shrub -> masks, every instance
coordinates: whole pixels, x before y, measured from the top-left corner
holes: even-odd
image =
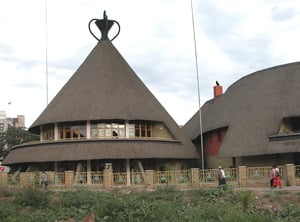
[[[6,203],[0,203],[0,221],[2,222],[7,221],[11,221],[11,217],[15,214],[15,210],[14,206],[10,203],[4,202]]]
[[[254,191],[248,190],[241,190],[237,192],[236,193],[237,197],[241,204],[243,211],[251,210],[250,209],[250,207],[254,206],[255,196],[253,192]]]
[[[38,189],[36,189],[32,187],[27,187],[23,192],[19,192],[15,195],[14,202],[19,205],[23,206],[27,206],[37,208],[44,208],[48,206],[49,202],[49,192],[45,192]]]
[[[59,205],[62,207],[69,207],[86,208],[90,208],[97,202],[99,194],[98,192],[90,191],[88,189],[84,188],[79,188],[75,191],[66,191],[61,193],[59,197]]]

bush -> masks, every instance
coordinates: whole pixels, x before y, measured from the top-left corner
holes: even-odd
[[[13,221],[11,220],[14,214],[15,214],[15,210],[14,206],[10,203],[0,203],[0,220],[1,222],[8,221]]]
[[[14,202],[15,203],[22,206],[27,206],[37,208],[44,208],[48,206],[49,202],[49,192],[45,192],[38,189],[36,189],[32,187],[27,187],[23,192],[19,192],[15,195]]]

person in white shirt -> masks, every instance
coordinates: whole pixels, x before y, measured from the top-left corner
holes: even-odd
[[[223,168],[220,164],[218,171],[218,176],[219,186],[224,185],[226,184],[225,175],[225,173]]]

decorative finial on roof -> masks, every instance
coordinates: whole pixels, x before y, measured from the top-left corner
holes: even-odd
[[[112,41],[119,35],[120,31],[120,26],[118,22],[114,20],[108,20],[106,13],[106,11],[104,11],[103,14],[103,19],[94,19],[90,20],[89,25],[89,30],[93,37],[97,39],[99,41],[104,40],[108,40]],[[110,40],[108,36],[108,33],[111,28],[112,27],[115,22],[118,26],[118,31],[116,35]],[[92,32],[91,28],[91,24],[94,20],[95,22],[95,23],[101,32],[101,39],[100,39]]]

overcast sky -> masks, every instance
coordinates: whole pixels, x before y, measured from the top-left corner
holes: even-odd
[[[120,35],[112,42],[131,67],[179,125],[185,124],[199,108],[198,100],[197,81],[191,7],[190,0],[74,0],[47,0],[47,45],[46,41],[46,0],[11,0],[9,1],[0,1],[0,73],[1,77],[0,98],[0,110],[6,111],[7,116],[25,115],[26,127],[29,127],[45,108],[47,104],[46,77],[46,44],[48,60],[48,101],[50,102],[81,64],[98,42],[90,34],[88,28],[89,21],[94,18],[102,19],[105,9],[109,19],[116,20],[122,25]],[[298,0],[202,0],[193,0],[198,63],[201,105],[213,96],[213,87],[217,79],[225,91],[232,84],[242,77],[259,70],[278,65],[298,61],[300,57],[300,5]]]

